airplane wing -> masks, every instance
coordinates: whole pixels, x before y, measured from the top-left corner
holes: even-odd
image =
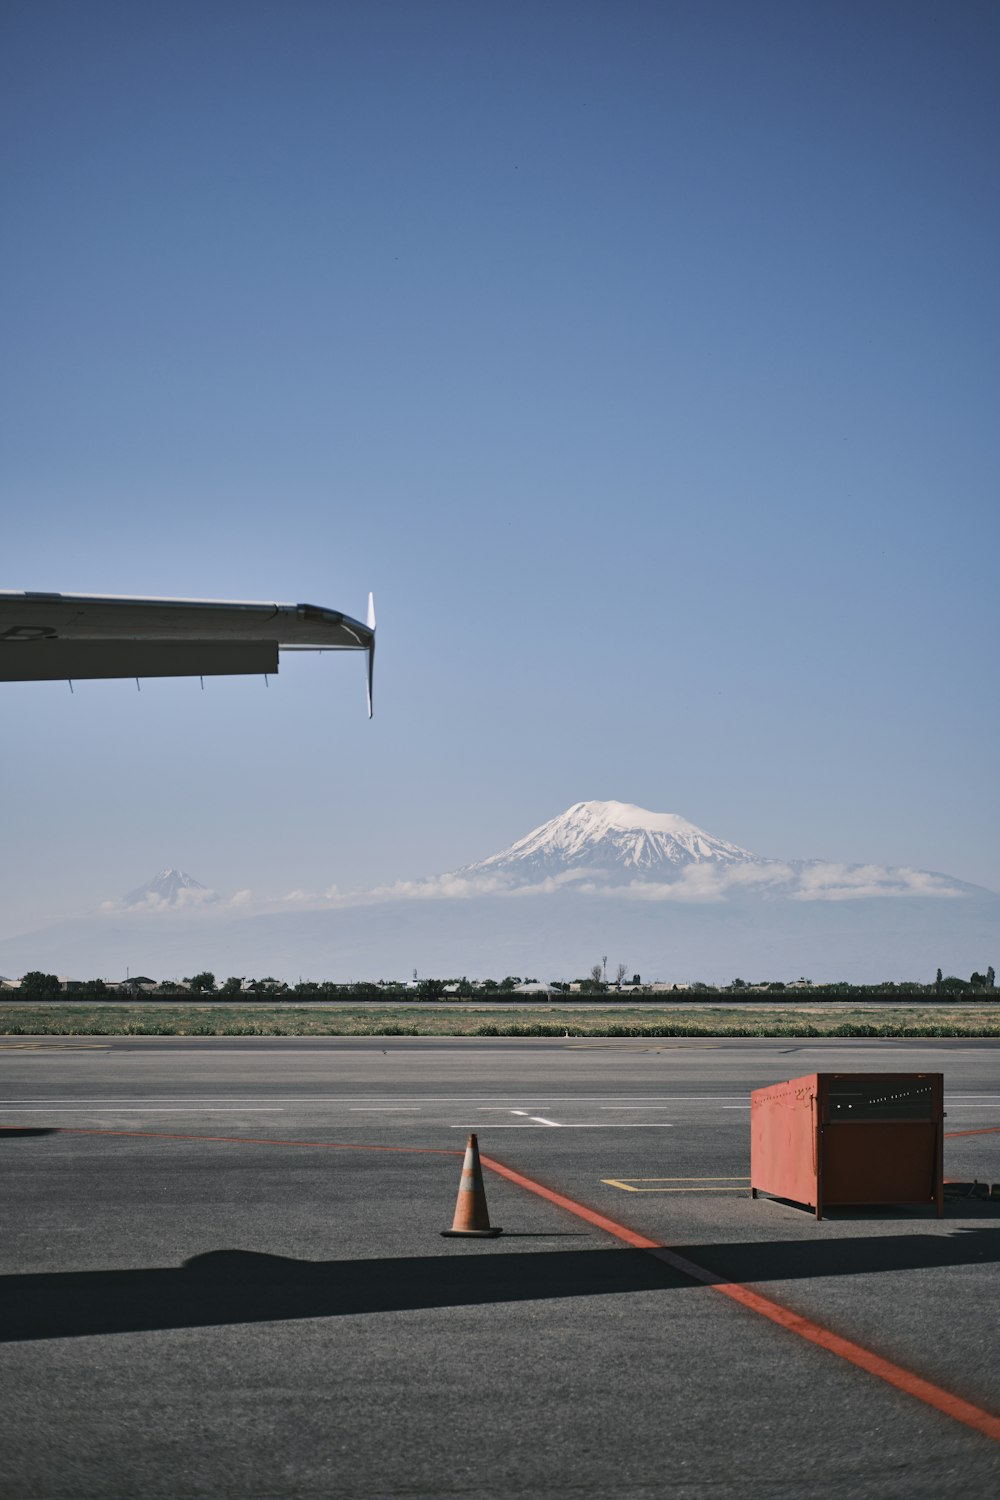
[[[304,604],[173,599],[0,591],[0,681],[75,680],[109,678],[277,673],[281,651],[365,651],[368,657],[369,717],[375,640],[374,609],[370,598],[367,625],[333,609]]]

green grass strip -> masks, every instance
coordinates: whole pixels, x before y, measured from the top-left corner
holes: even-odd
[[[695,1010],[624,1009],[581,1011],[551,1007],[516,1011],[481,1008],[443,1009],[410,1005],[379,1008],[344,1006],[313,1008],[278,1005],[235,1006],[147,1004],[125,1006],[37,1004],[0,1006],[0,1036],[430,1036],[616,1038],[720,1037],[1000,1037],[1000,1010],[994,1006],[949,1008],[912,1006],[856,1009],[840,1005],[789,1006],[777,1009],[699,1005]]]

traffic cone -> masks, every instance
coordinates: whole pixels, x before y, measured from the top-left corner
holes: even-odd
[[[502,1233],[502,1229],[490,1226],[476,1134],[471,1133],[467,1144],[453,1222],[451,1229],[441,1232],[443,1236],[464,1237],[495,1237]]]

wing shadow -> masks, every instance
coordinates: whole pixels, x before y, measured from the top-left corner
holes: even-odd
[[[489,1253],[313,1262],[236,1250],[220,1250],[196,1257],[177,1268],[41,1273],[0,1277],[0,1342],[365,1314],[684,1289],[693,1283],[643,1251],[621,1249],[529,1251],[505,1254],[499,1247]],[[1000,1261],[1000,1229],[974,1228],[954,1233],[675,1246],[679,1254],[729,1280],[755,1283],[935,1268]]]

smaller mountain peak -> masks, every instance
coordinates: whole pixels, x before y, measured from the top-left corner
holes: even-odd
[[[182,870],[171,867],[163,870],[144,885],[130,892],[123,897],[124,905],[131,906],[144,903],[154,905],[160,904],[175,905],[181,898],[181,892],[204,893],[206,898],[211,894],[207,887]]]

